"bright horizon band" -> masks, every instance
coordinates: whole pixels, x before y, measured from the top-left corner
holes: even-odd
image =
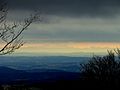
[[[120,48],[120,43],[104,42],[81,42],[77,43],[79,42],[73,43],[74,42],[63,43],[65,42],[61,43],[60,42],[58,43],[53,42],[55,43],[50,42],[52,43],[30,43],[30,44],[28,43],[24,44],[24,46],[15,53],[19,54],[23,54],[23,53],[28,55],[35,54],[39,56],[40,55],[46,56],[51,55],[59,55],[57,56],[61,55],[70,56],[70,55],[77,56],[75,55],[80,56],[78,55],[83,56],[89,55],[88,56],[94,53],[95,54],[104,54],[108,51],[106,50],[113,50],[117,48]]]

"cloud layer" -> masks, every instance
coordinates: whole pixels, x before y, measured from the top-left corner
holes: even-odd
[[[15,9],[19,9],[26,10],[24,9],[31,10],[37,8],[42,9],[40,10],[44,13],[52,14],[71,16],[89,16],[94,17],[98,16],[105,17],[103,16],[109,17],[114,16],[120,12],[120,1],[118,0],[9,0],[9,4],[11,8]]]
[[[120,1],[118,0],[24,0],[26,1],[20,0],[10,0],[9,3],[11,10],[9,18],[11,19],[14,18],[26,17],[29,15],[28,12],[34,10],[32,9],[40,8],[44,17],[44,21],[38,24],[34,24],[31,26],[29,31],[25,32],[25,39],[29,40],[33,42],[67,42],[65,41],[70,42],[120,42]]]

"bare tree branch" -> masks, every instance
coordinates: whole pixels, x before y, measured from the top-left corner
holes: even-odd
[[[7,6],[6,8],[7,4],[4,2],[3,1],[0,5],[0,38],[4,43],[3,47],[0,49],[0,55],[2,55],[9,54],[13,52],[17,49],[18,49],[22,46],[23,46],[24,43],[20,37],[24,30],[26,30],[32,23],[36,21],[40,21],[40,14],[38,12],[34,12],[36,13],[30,15],[30,17],[26,18],[22,24],[18,24],[14,22],[13,24],[8,24],[6,18],[8,11]]]

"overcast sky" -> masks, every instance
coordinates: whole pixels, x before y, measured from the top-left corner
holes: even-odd
[[[42,12],[50,14],[59,15],[68,16],[66,17],[71,16],[75,16],[73,17],[79,16],[77,17],[84,16],[89,16],[94,17],[99,16],[103,17],[107,16],[105,17],[113,16],[117,14],[119,14],[120,2],[119,0],[9,0],[9,4],[11,8],[15,9],[26,10],[33,10],[37,8],[40,8]]]
[[[100,43],[98,42],[106,43],[104,42],[119,43],[120,41],[120,0],[8,0],[9,4],[10,11],[10,15],[9,18],[11,21],[17,18],[21,18],[29,16],[29,13],[34,10],[39,9],[43,18],[43,22],[39,23],[35,23],[30,26],[29,30],[24,33],[24,38],[27,42],[34,43],[53,43],[51,42],[57,43],[61,43],[70,42],[74,43],[87,42],[93,42]]]

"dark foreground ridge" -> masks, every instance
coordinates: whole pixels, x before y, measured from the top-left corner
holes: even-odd
[[[73,72],[68,72],[60,70],[53,70],[45,69],[40,72],[36,72],[40,70],[33,71],[35,72],[29,71],[31,72],[21,70],[17,70],[6,67],[0,67],[0,90],[70,90],[68,89],[73,90],[90,89],[111,89],[120,88],[120,86],[119,85],[115,86],[108,82],[108,83],[101,82],[96,80],[96,81],[92,79],[87,79],[82,77],[82,74]],[[5,89],[6,88],[8,89]]]

